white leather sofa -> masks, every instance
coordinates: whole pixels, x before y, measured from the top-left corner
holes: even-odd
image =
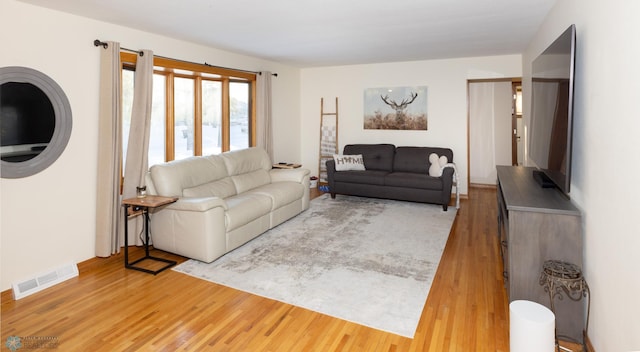
[[[146,178],[148,194],[179,197],[177,202],[151,212],[150,230],[154,247],[163,250],[205,262],[210,262],[307,209],[309,205],[309,169],[272,169],[272,163],[267,153],[262,148],[251,148],[209,156],[199,156],[152,166]]]

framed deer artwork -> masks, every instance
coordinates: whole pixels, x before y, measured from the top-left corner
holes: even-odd
[[[415,86],[413,87],[397,87],[369,88],[364,90],[364,129],[410,130],[428,130],[427,107],[427,86]]]

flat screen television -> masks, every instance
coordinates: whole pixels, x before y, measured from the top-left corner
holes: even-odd
[[[568,197],[570,192],[573,120],[573,97],[576,38],[575,25],[571,25],[547,48],[532,62],[532,91],[531,112],[528,154],[529,158],[537,169],[533,172],[533,176],[542,187],[556,187]]]
[[[0,160],[10,162],[22,162],[38,156],[47,146],[53,137],[56,121],[54,108],[47,94],[38,87],[30,83],[16,82],[0,83]]]

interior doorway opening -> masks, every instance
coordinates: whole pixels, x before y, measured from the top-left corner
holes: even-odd
[[[524,165],[524,139],[522,138],[524,134],[524,127],[522,115],[522,82],[512,82],[512,96],[513,100],[512,113],[512,166],[520,166]]]
[[[467,167],[469,183],[472,187],[495,186],[497,178],[496,165],[522,165],[524,154],[522,126],[522,89],[521,78],[496,79],[469,80],[467,85],[468,91],[468,163]]]

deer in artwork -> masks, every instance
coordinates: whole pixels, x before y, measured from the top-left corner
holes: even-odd
[[[400,121],[404,119],[406,107],[410,104],[415,100],[419,93],[411,93],[411,97],[403,100],[399,103],[393,100],[389,99],[388,95],[384,96],[381,95],[381,99],[388,105],[392,107],[396,112],[396,120]]]

